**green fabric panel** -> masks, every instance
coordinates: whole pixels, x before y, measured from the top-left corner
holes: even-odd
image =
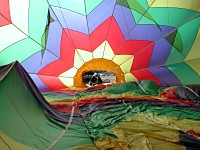
[[[180,63],[169,65],[167,67],[169,70],[173,72],[183,85],[188,84],[200,84],[200,78],[198,74],[188,65],[184,62],[183,62],[181,63]]]
[[[76,94],[77,99],[79,97],[89,96],[102,95],[105,91],[105,93],[116,94],[121,94],[129,92],[133,92],[145,95],[158,95],[158,86],[155,82],[148,80],[144,80],[138,83],[140,84],[135,83],[137,82],[126,82],[121,84],[117,84],[110,87],[106,88],[102,90],[90,92],[85,92],[80,94]],[[141,88],[140,86],[141,84]]]
[[[58,101],[62,102],[64,99],[66,103],[66,99],[69,103],[72,103],[72,101],[74,98],[74,96],[65,94],[49,92],[50,93],[43,93],[43,95],[46,101],[50,102],[48,103],[54,102],[58,102]]]
[[[140,93],[145,94],[144,92],[138,85],[131,82],[126,82],[122,84],[117,84],[108,88],[107,88],[103,91],[106,92],[114,94],[120,94],[128,92],[133,91]]]
[[[0,58],[1,58],[0,62],[0,66],[5,65],[17,60],[20,62],[24,61],[24,60],[32,55],[37,52],[41,50],[41,45],[40,45],[32,40],[33,39],[27,38],[25,39],[24,39],[10,46],[0,53]],[[14,54],[16,55],[13,55]]]
[[[149,7],[147,0],[137,0],[137,1],[143,8],[147,10]]]
[[[182,56],[183,54],[183,45],[182,38],[180,34],[179,29],[177,33],[178,34],[176,34],[173,46],[177,49],[175,50],[179,50],[178,51]]]
[[[186,57],[187,56],[189,52],[192,47],[198,33],[199,28],[200,24],[200,15],[199,17],[194,19],[180,27],[178,30],[181,37],[181,39],[183,47],[182,46],[184,56]]]
[[[143,15],[141,19],[140,17],[140,20],[136,23],[141,24],[157,24],[156,21],[152,21],[152,20],[144,16]],[[134,14],[135,14],[135,13],[134,12]],[[135,17],[135,16],[134,15],[134,17]]]
[[[150,24],[148,23],[151,22],[151,24],[155,24],[154,20],[150,14],[148,13],[146,13],[148,9],[149,9],[148,4],[146,0],[139,0],[141,1],[135,0],[134,1],[128,0],[118,0],[116,3],[116,4],[121,5],[125,7],[130,8],[136,22],[137,22],[138,24],[141,19],[145,20],[144,19],[146,20],[146,24]]]
[[[126,106],[119,107],[115,107],[111,109],[101,110],[97,111],[93,113],[92,114],[92,115],[88,117],[84,120],[87,127],[89,131],[90,136],[95,139],[106,136],[110,136],[114,138],[116,138],[116,136],[110,132],[110,129],[117,125],[118,124],[125,119],[126,116],[131,116],[137,113],[137,111],[130,114],[131,110],[131,109],[129,106],[125,105]]]
[[[151,95],[158,95],[158,91],[159,87],[155,82],[148,80],[143,80],[139,82],[141,83],[140,84],[143,89],[148,93]]]
[[[96,1],[92,0],[85,0],[86,9],[86,13],[87,15],[96,7],[104,0],[94,0]]]
[[[145,80],[141,82],[140,81],[141,88],[137,83],[131,82],[126,82],[122,84],[118,84],[110,87],[103,90],[103,92],[106,92],[114,94],[120,94],[128,92],[135,92],[146,95],[148,93],[144,92],[146,91],[150,94],[155,95],[157,95],[158,86],[156,85],[157,84],[151,81]]]
[[[178,30],[174,44],[172,49],[166,62],[166,64],[171,64],[171,63],[183,61],[188,54],[195,40],[197,35],[200,22],[200,17],[197,18],[189,22],[183,26],[181,26]]]
[[[166,40],[173,46],[176,36],[177,32],[177,30],[176,30],[172,32],[165,37]]]
[[[117,0],[116,4],[119,5],[129,8],[129,4],[128,4],[127,0]]]
[[[191,19],[199,15],[199,12],[194,11],[185,9],[173,8],[149,8],[147,12],[151,18],[147,17],[152,21],[147,21],[147,19],[143,18],[140,20],[139,24],[151,24],[156,22],[156,24],[169,26],[176,27],[178,28],[184,24],[188,23]],[[165,17],[160,17],[163,16]]]
[[[160,9],[162,8],[149,8],[148,11],[149,15],[150,13],[153,19],[154,17],[154,21],[156,22],[148,21],[148,20],[144,18],[143,17],[139,23],[142,24],[153,24],[151,23],[155,24],[155,22],[160,25],[168,25],[169,23],[169,16],[168,12],[169,13],[168,9],[164,8]],[[165,16],[166,17],[161,17],[161,16]]]
[[[134,17],[135,22],[138,23],[139,23],[139,22],[143,16],[143,15],[139,13],[134,10],[131,10],[132,14]]]
[[[143,16],[144,16],[154,22],[154,20],[152,16],[151,17],[151,13],[150,15],[147,10],[148,10],[148,6],[146,2],[146,5],[143,0],[139,2],[140,1],[134,0],[129,0],[127,1],[129,5],[130,10],[131,9],[134,10]],[[135,14],[134,12],[133,16]]]
[[[137,8],[139,8],[140,11],[138,12],[145,12],[145,9],[146,11],[149,7],[148,4],[146,0],[117,0],[116,4],[119,5],[129,8],[135,10]]]
[[[54,142],[63,131],[60,125],[54,122],[47,117],[39,106],[36,99],[29,90],[23,82],[19,76],[15,68],[12,69],[7,75],[1,82],[0,91],[0,111],[1,109],[0,118],[0,130],[6,135],[18,142],[31,147],[41,149],[47,149],[50,145],[50,144]],[[68,130],[61,139],[62,142],[58,142],[59,149],[63,149],[67,147],[75,146],[79,146],[81,144],[90,144],[92,143],[91,139],[87,136],[85,127],[80,125],[72,125],[68,134]],[[71,137],[77,140],[70,141]]]
[[[42,43],[41,47],[42,51],[41,49],[42,58],[44,55],[45,51],[46,50],[42,48],[46,47],[47,40],[48,36],[48,33],[49,29],[47,25],[41,39],[41,45]]]
[[[52,123],[52,126],[48,126],[47,123],[51,124],[44,115],[44,113],[40,110],[38,105],[35,99],[30,92],[23,83],[20,78],[17,74],[16,70],[13,68],[6,77],[1,81],[0,92],[0,111],[1,109],[0,118],[1,122],[0,123],[0,128],[3,133],[15,140],[26,145],[36,148],[46,149],[47,142],[52,141],[55,135],[56,135],[57,130],[53,135],[51,130],[55,130],[51,127],[55,126]],[[15,85],[15,89],[13,88],[13,84]],[[44,139],[40,138],[43,137]]]
[[[69,127],[67,131],[64,135],[53,148],[52,150],[62,150],[63,148],[68,149],[66,148],[71,148],[79,146],[86,144],[93,144],[94,146],[93,141],[90,137],[87,132],[87,130],[86,126],[82,125],[73,125]]]
[[[174,47],[172,47],[172,48],[169,55],[167,60],[165,64],[165,65],[172,64],[179,62],[183,62],[184,60],[184,56],[180,54],[180,52]]]
[[[102,91],[100,90],[98,91],[89,92],[85,92],[78,94],[80,93],[76,94],[76,97],[79,97],[90,96],[98,94],[102,94]]]
[[[41,39],[46,27],[46,23],[48,14],[48,10],[49,4],[48,5],[47,1],[30,1],[29,14],[29,36],[38,43],[41,44]]]
[[[112,133],[111,133],[110,129],[117,125],[124,120],[128,118],[133,116],[138,113],[153,113],[154,115],[163,116],[168,116],[175,117],[179,119],[185,119],[200,120],[200,113],[187,110],[159,107],[153,106],[146,104],[136,104],[132,103],[132,104],[122,106],[104,110],[100,110],[95,112],[90,116],[85,119],[85,122],[89,130],[90,136],[91,136],[95,139],[97,139],[106,136],[110,136],[114,138],[116,138],[116,136]]]
[[[41,49],[45,47],[46,46],[46,42],[48,35],[48,27],[46,27],[42,36],[41,41],[41,46],[42,44]]]
[[[43,96],[54,99],[58,99],[56,100],[60,99],[62,100],[71,99],[71,100],[75,97],[72,95],[70,95],[58,93],[54,93],[48,92],[50,93],[43,93]]]
[[[58,7],[62,6],[62,8],[72,11],[73,11],[86,16],[85,7],[85,3],[84,1],[86,0],[64,0],[60,1],[56,0],[49,0],[48,2],[50,3],[48,4]]]

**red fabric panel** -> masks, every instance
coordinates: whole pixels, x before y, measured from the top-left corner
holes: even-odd
[[[39,75],[38,74],[39,77],[43,82],[46,86],[49,86],[47,87],[53,90],[63,89],[67,87],[60,81],[58,77],[51,76]]]
[[[72,68],[74,63],[74,58],[75,48],[72,42],[67,34],[69,31],[66,29],[64,29],[62,33],[61,45],[60,52],[60,58],[66,62],[67,62],[68,65],[68,69]]]
[[[91,52],[91,48],[90,43],[89,35],[86,35],[86,34],[71,30],[69,30],[70,34],[71,37],[76,48],[86,50]]]
[[[200,133],[198,133],[193,130],[189,130],[185,132],[192,135],[193,135],[200,138]]]
[[[155,82],[159,85],[161,85],[161,84],[157,78],[147,69],[141,69],[143,70],[134,71],[130,72],[139,80],[151,80]]]
[[[51,104],[51,106],[55,108],[57,110],[61,112],[66,112],[71,113],[72,109],[72,106],[65,104]],[[75,108],[74,111],[76,113],[78,113],[79,112],[77,108],[78,107],[73,107]]]
[[[162,96],[169,99],[177,99],[176,95],[175,94],[175,89],[170,89],[172,90],[169,90],[165,92],[160,94]]]
[[[124,41],[122,45],[119,50],[118,50],[116,54],[125,54],[134,55],[141,50],[145,49],[145,47],[146,47],[151,44],[152,44],[152,42],[146,41],[132,40],[133,41],[129,40],[126,40],[128,41]]]
[[[133,55],[141,50],[145,49],[147,47],[152,44],[154,43],[149,41],[135,40],[125,40],[121,31],[114,17],[113,16],[109,30],[108,37],[109,44],[110,44],[112,48],[116,55],[117,54],[128,54]],[[152,46],[149,48],[153,48]],[[149,49],[148,47],[147,49]]]
[[[62,73],[69,69],[68,63],[67,65],[64,61],[63,62],[60,58],[59,60],[57,60],[49,64],[43,68],[38,72],[38,75],[42,75],[55,76],[57,77],[58,76]]]
[[[135,56],[134,54],[134,61],[132,66],[131,71],[133,70],[137,70],[145,68],[147,68],[152,54],[154,46],[154,44],[153,44],[149,46],[144,49],[136,54]]]
[[[108,33],[109,26],[111,22],[112,18],[111,16],[110,18],[109,18],[105,21],[90,34],[90,38],[91,42],[92,50],[96,49],[100,44],[106,40]]]
[[[121,46],[124,41],[124,38],[120,29],[115,19],[114,20],[114,16],[111,21],[111,24],[109,30],[108,37],[108,41],[111,47],[115,54],[119,53],[118,51]]]
[[[9,9],[9,0],[1,0],[0,3],[0,27],[3,26],[10,24],[11,24],[10,7]]]
[[[187,104],[193,106],[195,106],[193,105],[195,104],[190,101],[181,100],[177,99],[167,99],[163,100],[150,97],[138,98],[131,98],[127,97],[123,97],[119,99],[121,100],[136,101],[141,100],[139,101],[144,101],[149,100],[147,101],[162,102],[167,102],[165,103],[171,102],[181,104]],[[85,99],[81,101],[80,100],[77,104],[77,106],[81,106],[81,105],[94,103],[102,101],[108,101],[117,100],[117,98],[111,99],[113,98],[108,99],[110,98],[103,97],[101,98],[91,98]]]

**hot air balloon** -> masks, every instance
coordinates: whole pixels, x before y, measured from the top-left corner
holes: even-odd
[[[199,92],[197,88],[200,83],[200,53],[199,49],[200,37],[200,0],[72,0],[1,0],[0,9],[0,67],[0,87],[1,91],[0,102],[4,114],[14,110],[18,112],[16,117],[14,112],[10,116],[1,115],[0,146],[10,148],[17,146],[23,149],[33,148],[42,149],[84,148],[84,144],[89,144],[88,148],[95,149],[127,149],[142,148],[148,148],[148,141],[153,148],[157,143],[162,143],[159,148],[168,146],[177,150],[176,143],[180,149],[188,144],[186,137],[195,136],[193,142],[199,143],[198,138],[200,130],[197,126],[200,118],[198,107]],[[89,71],[110,72],[116,76],[115,83],[106,86],[102,85],[88,89],[84,82],[83,75]],[[21,115],[23,127],[27,125],[26,132],[9,134],[8,128],[3,129],[11,123],[8,118],[15,117],[19,120]],[[175,89],[179,86],[191,89],[190,85],[197,85],[191,94],[197,94],[192,97],[188,97],[183,100],[184,96],[174,95]],[[30,135],[27,139],[19,139],[20,135]],[[67,145],[64,140],[78,141]],[[31,121],[31,117],[38,121],[38,125]],[[30,107],[31,114],[27,111],[26,105]],[[183,119],[177,124],[176,118]],[[152,132],[156,126],[158,132]],[[184,112],[177,113],[184,107]],[[137,136],[129,136],[132,132]],[[139,135],[141,128],[143,136]],[[164,127],[168,122],[169,128]],[[95,121],[95,117],[102,120]],[[141,140],[139,145],[136,139]],[[170,91],[173,96],[169,98]],[[135,127],[133,122],[138,122]],[[193,124],[191,129],[188,124]],[[14,141],[15,145],[9,146]],[[195,101],[189,101],[195,97]],[[135,130],[129,130],[128,126]],[[35,139],[32,143],[29,139]],[[26,100],[31,102],[27,105]],[[161,134],[162,129],[166,131]],[[174,126],[169,123],[174,122]],[[20,98],[21,102],[17,102]],[[44,132],[44,136],[40,133]],[[146,134],[148,138],[145,140]],[[6,141],[10,141],[8,145]],[[146,126],[143,126],[144,121]]]

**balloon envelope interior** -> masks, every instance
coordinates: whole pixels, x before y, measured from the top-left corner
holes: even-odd
[[[0,65],[4,65],[12,62],[18,60],[30,75],[41,91],[45,91],[71,87],[86,87],[82,78],[84,72],[95,70],[100,70],[116,73],[116,83],[140,80],[153,80],[159,85],[165,86],[174,85],[180,85],[200,83],[199,73],[200,55],[199,49],[200,37],[199,27],[200,23],[200,5],[198,0],[185,0],[181,2],[177,0],[168,0],[96,0],[98,1],[86,0],[73,1],[45,0],[38,1],[26,0],[2,0],[0,8]]]

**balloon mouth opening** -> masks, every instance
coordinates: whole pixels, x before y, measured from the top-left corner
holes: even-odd
[[[103,70],[92,70],[84,72],[82,76],[84,84],[88,87],[93,86],[104,84],[112,84],[116,82],[116,74],[112,72],[110,72]]]
[[[120,67],[120,66],[116,64],[116,63],[111,60],[110,60],[103,58],[93,58],[93,59],[89,61],[84,63],[77,71],[74,77],[74,86],[80,88],[88,87],[88,84],[85,84],[84,79],[85,81],[84,77],[87,73],[88,72],[99,73],[103,73],[99,75],[103,78],[107,79],[105,78],[107,77],[102,77],[105,75],[111,74],[110,75],[108,79],[112,82],[111,85],[114,81],[114,83],[120,83],[125,82],[125,78],[124,73]],[[108,82],[108,80],[107,80],[103,82]],[[112,75],[112,80],[111,78]]]

